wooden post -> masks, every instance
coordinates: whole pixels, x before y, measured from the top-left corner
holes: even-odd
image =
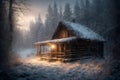
[[[40,44],[39,51],[39,56],[41,53],[41,46]]]
[[[50,56],[49,55],[50,58],[51,60],[51,55],[52,51],[51,49]]]
[[[37,54],[39,57],[40,53],[39,55],[40,50],[40,46],[37,46]]]
[[[39,55],[39,46],[37,46],[37,55]]]

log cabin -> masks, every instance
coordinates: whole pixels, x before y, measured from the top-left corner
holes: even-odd
[[[89,28],[85,26],[81,25],[77,23],[65,21],[60,21],[53,35],[51,40],[43,41],[39,42],[35,42],[34,45],[36,46],[37,50],[37,56],[39,56],[43,59],[47,60],[60,61],[72,61],[79,60],[84,57],[97,57],[102,58],[104,53],[104,41],[105,41],[103,37],[102,37],[98,34],[93,31]]]

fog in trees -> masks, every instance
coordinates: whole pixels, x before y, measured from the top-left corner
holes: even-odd
[[[66,3],[64,9],[63,15],[63,19],[67,21],[71,21],[72,17],[72,11],[69,3]]]
[[[112,71],[113,75],[115,76],[119,76],[119,74],[117,74],[120,68],[119,67],[120,63],[119,63],[120,53],[119,55],[120,49],[119,51],[120,39],[119,33],[120,29],[120,1],[118,0],[76,0],[74,3],[74,5],[72,5],[68,2],[64,3],[64,6],[62,3],[62,5],[54,1],[53,2],[48,4],[46,13],[45,20],[41,19],[44,17],[40,15],[44,14],[39,12],[39,14],[37,15],[33,15],[35,16],[35,20],[31,20],[29,24],[30,24],[27,30],[22,30],[27,27],[25,26],[24,25],[23,29],[20,28],[21,24],[18,24],[18,17],[20,17],[20,13],[25,13],[24,11],[26,3],[26,1],[22,0],[0,0],[0,64],[1,62],[0,67],[1,71],[5,66],[2,65],[8,64],[12,60],[17,60],[14,58],[20,57],[20,53],[24,53],[22,54],[23,56],[27,53],[29,53],[25,56],[34,56],[35,54],[35,50],[34,43],[37,42],[41,41],[50,40],[59,22],[64,20],[67,21],[71,21],[71,23],[74,19],[74,22],[84,25],[90,28],[97,33],[98,33],[105,38],[105,47],[104,49],[105,59],[109,60],[110,63],[113,70]],[[112,66],[116,64],[118,64],[119,65],[114,66]],[[114,69],[117,68],[118,70]]]
[[[12,45],[14,41],[14,36],[16,30],[17,33],[16,24],[16,20],[15,22],[17,14],[23,9],[23,6],[20,5],[23,5],[24,0],[23,1],[22,3],[22,0],[17,1],[19,0],[0,0],[0,79],[5,79],[6,77],[6,73],[9,73],[7,72],[9,69],[10,63],[11,61],[15,61],[16,60],[16,56],[15,55],[12,51]],[[19,36],[19,33],[18,34]]]
[[[21,31],[20,29],[16,27],[13,29],[15,23],[14,22],[15,18],[14,17],[16,16],[14,16],[17,12],[13,12],[11,8],[14,2],[14,1],[11,0],[11,2],[9,6],[7,8],[6,5],[10,2],[6,3],[2,3],[2,0],[1,2],[1,6],[3,6],[2,10],[0,10],[4,12],[2,13],[1,11],[1,15],[8,15],[3,18],[1,16],[2,21],[5,23],[7,23],[4,30],[8,31],[9,32],[10,30],[10,35],[4,39],[8,38],[10,38],[6,40],[10,40],[9,45],[11,45],[12,35],[13,31],[15,33],[13,38],[14,46],[13,44],[14,49],[23,48],[32,48],[34,42],[46,40],[51,39],[51,37],[53,34],[59,21],[65,20],[68,21],[72,21],[74,15],[74,17],[76,22],[89,27],[95,31],[96,32],[100,34],[107,40],[106,47],[106,54],[108,53],[107,51],[112,52],[111,50],[112,50],[111,48],[114,43],[114,41],[111,36],[114,36],[109,33],[113,30],[114,30],[117,25],[115,20],[116,16],[115,10],[116,10],[115,4],[113,4],[114,1],[109,0],[103,1],[105,0],[90,0],[92,1],[86,0],[76,0],[74,4],[74,5],[69,4],[68,2],[64,3],[64,6],[59,5],[57,2],[53,2],[53,3],[48,5],[48,7],[45,21],[43,22],[41,18],[41,13],[38,15],[34,15],[36,16],[35,21],[31,21],[30,24],[30,30],[24,34],[25,31]],[[18,11],[22,9],[18,9],[18,8],[23,8],[19,5],[14,7],[13,8],[13,9],[17,9],[19,10]],[[17,3],[22,3],[22,1],[18,1]],[[3,34],[3,31],[1,31],[1,34]],[[10,12],[7,11],[9,8]],[[5,12],[7,14],[2,14]],[[8,20],[5,20],[5,19],[7,19],[8,17]],[[12,27],[9,27],[10,26]]]
[[[113,29],[116,24],[115,20],[114,19],[114,3],[113,5],[112,1],[108,0],[105,1],[101,0],[90,0],[92,1],[86,0],[77,0],[79,1],[76,0],[75,4],[74,2],[74,6],[72,6],[68,3],[65,3],[63,7],[59,8],[60,4],[59,6],[56,2],[53,2],[53,4],[49,4],[46,17],[45,23],[43,28],[45,29],[43,30],[44,29],[40,29],[43,31],[39,31],[45,35],[41,37],[40,36],[38,37],[43,38],[40,41],[43,39],[44,40],[52,39],[51,38],[51,34],[52,36],[54,32],[59,21],[64,20],[68,21],[72,21],[73,17],[74,17],[76,22],[89,27],[95,31],[96,32],[102,35],[107,41],[108,39],[107,44],[107,48],[106,46],[107,51],[112,52],[110,51],[110,46],[114,45],[113,44],[112,39],[109,39],[108,34],[109,36],[109,31]],[[109,52],[106,52],[106,53],[107,54]],[[64,8],[63,9],[63,10],[60,9]],[[38,23],[34,24],[37,25],[37,24]],[[36,37],[35,39],[37,39]]]
[[[0,36],[1,34],[0,38],[1,36],[0,41],[1,39],[0,46],[0,53],[1,51],[0,57],[1,57],[0,59],[1,63],[6,64],[10,61],[11,57],[15,55],[13,54],[12,56],[12,45],[14,37],[15,31],[14,33],[14,29],[16,32],[16,26],[15,28],[16,24],[16,20],[15,22],[17,14],[21,12],[22,11],[24,7],[23,5],[24,5],[26,1],[21,0],[17,1],[19,0],[0,0],[0,29],[1,27],[0,31],[1,29],[0,33],[1,31]]]

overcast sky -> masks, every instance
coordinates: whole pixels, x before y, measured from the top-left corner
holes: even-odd
[[[51,4],[51,6],[54,2],[55,1],[57,3],[58,7],[60,6],[64,7],[65,3],[68,3],[72,5],[70,6],[73,6],[76,0],[31,0],[27,3],[31,4],[28,6],[30,9],[30,10],[26,12],[26,15],[25,13],[19,21],[20,24],[22,24],[24,25],[20,27],[21,29],[28,30],[29,29],[29,25],[32,20],[35,21],[35,19],[38,15],[39,14],[40,14],[43,22],[45,21],[45,17],[47,13],[47,9],[49,4]]]
[[[64,7],[65,3],[71,3],[69,4],[74,5],[72,4],[76,1],[74,0],[31,0],[30,5],[31,3],[31,8],[32,10],[31,15],[36,16],[40,13],[43,20],[44,21],[45,20],[45,16],[47,13],[47,9],[49,4],[53,4],[54,2],[55,1],[57,4],[59,8],[60,5]]]

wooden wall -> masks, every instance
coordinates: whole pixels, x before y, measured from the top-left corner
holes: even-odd
[[[51,51],[46,54],[42,54],[41,50],[37,50],[40,52],[38,52],[39,56],[46,58],[50,57],[49,58],[49,60],[54,60],[54,61],[58,60],[63,61],[69,60],[68,61],[74,60],[78,60],[82,58],[83,57],[103,57],[104,51],[104,43],[102,42],[88,40],[82,39],[75,39],[77,40],[73,40],[69,42],[59,43],[53,43],[56,47],[56,48],[51,50]],[[41,45],[41,46],[45,46],[48,44],[43,44],[45,45]],[[39,45],[38,49],[41,49]]]
[[[74,36],[73,32],[67,29],[64,25],[60,24],[59,25],[59,26],[55,32],[53,36],[53,39],[58,39],[70,37]]]
[[[65,42],[67,43],[60,43],[55,45],[57,45],[57,49],[54,51],[52,51],[51,58],[58,58],[64,60],[64,59],[73,60],[77,60],[82,58],[83,57],[103,57],[103,50],[104,52],[103,46],[104,46],[102,42],[93,41],[79,40],[73,40],[75,41],[71,41],[70,43]]]

